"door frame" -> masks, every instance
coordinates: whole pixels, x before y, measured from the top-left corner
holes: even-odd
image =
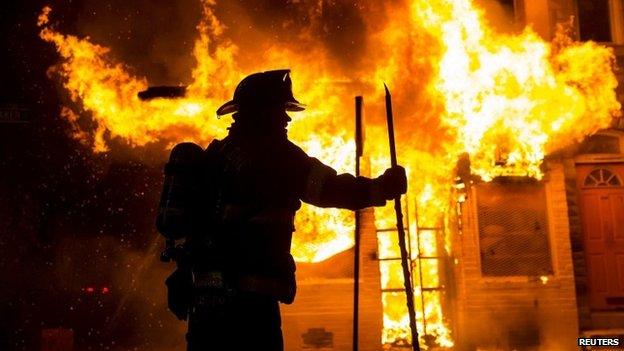
[[[587,290],[588,302],[590,309],[596,311],[600,310],[607,311],[621,309],[621,305],[610,307],[606,306],[596,307],[593,301],[594,293],[590,285],[590,277],[594,273],[590,271],[588,260],[588,234],[585,230],[585,213],[583,195],[590,193],[596,193],[597,190],[608,189],[619,191],[624,191],[624,162],[606,163],[602,162],[588,163],[584,162],[575,164],[576,172],[576,179],[577,195],[579,210],[579,218],[581,226],[582,237],[581,239],[583,250],[584,262],[587,274]],[[596,169],[606,169],[617,175],[620,181],[620,186],[588,187],[584,186],[585,179]]]

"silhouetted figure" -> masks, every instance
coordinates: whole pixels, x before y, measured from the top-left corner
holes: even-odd
[[[316,206],[344,208],[352,210],[384,205],[386,201],[406,192],[405,170],[401,167],[389,169],[380,177],[373,179],[337,173],[334,169],[311,157],[287,138],[287,124],[291,120],[286,111],[302,111],[305,107],[293,97],[289,70],[277,70],[252,74],[241,81],[237,87],[233,99],[216,110],[218,115],[234,113],[228,136],[221,140],[214,140],[205,151],[193,144],[180,144],[173,149],[166,171],[167,176],[158,221],[158,229],[171,240],[185,237],[185,245],[167,253],[177,259],[178,269],[168,280],[170,307],[179,318],[189,320],[187,339],[189,351],[208,350],[283,350],[279,302],[289,304],[293,302],[296,289],[294,260],[290,253],[295,214],[303,201]]]

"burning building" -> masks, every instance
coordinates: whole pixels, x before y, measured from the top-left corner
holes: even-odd
[[[60,114],[70,123],[72,135],[97,153],[114,151],[111,141],[121,141],[132,147],[191,140],[204,144],[224,134],[228,121],[214,121],[214,111],[246,72],[279,67],[292,67],[295,90],[311,108],[293,121],[289,136],[310,154],[344,171],[353,172],[352,95],[363,94],[367,102],[365,168],[374,175],[387,166],[385,127],[381,119],[381,81],[387,81],[397,96],[399,160],[409,170],[410,190],[404,200],[418,327],[428,348],[568,350],[575,347],[578,334],[623,326],[624,288],[624,186],[624,125],[620,117],[621,75],[613,69],[622,56],[619,45],[624,43],[622,1],[548,0],[524,1],[416,0],[354,6],[359,27],[358,56],[336,50],[336,43],[318,34],[330,32],[331,14],[346,11],[340,1],[296,2],[305,24],[281,23],[283,29],[293,31],[296,41],[272,41],[268,35],[253,45],[236,35],[241,29],[234,22],[219,18],[219,2],[203,0],[193,54],[197,64],[182,98],[142,101],[136,94],[148,87],[148,79],[136,76],[105,47],[55,29],[51,7],[44,7],[38,20],[41,39],[54,44],[62,60],[49,73],[61,80],[68,99]],[[283,308],[283,327],[287,348],[345,350],[351,346],[353,266],[353,214],[341,211],[328,211],[304,207],[298,216],[292,253],[299,263],[299,295],[294,305]],[[410,342],[392,208],[363,211],[360,290],[360,349],[402,348]]]

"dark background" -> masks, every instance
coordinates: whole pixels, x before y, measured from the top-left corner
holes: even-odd
[[[158,264],[156,258],[161,243],[153,227],[154,212],[161,180],[161,164],[154,162],[148,164],[140,157],[124,151],[124,143],[118,143],[116,154],[96,154],[70,137],[68,124],[59,117],[60,106],[66,99],[57,81],[48,78],[45,71],[59,59],[53,47],[39,39],[36,18],[45,2],[37,1],[11,1],[0,4],[0,46],[3,52],[0,73],[0,104],[28,109],[27,123],[0,123],[0,350],[40,350],[42,329],[51,328],[69,328],[74,330],[76,350],[124,348],[155,349],[149,345],[170,346],[180,342],[180,333],[173,329],[167,338],[167,329],[178,327],[164,308],[161,279],[171,267]],[[85,13],[91,12],[83,2],[60,2],[52,5],[61,30],[80,35]],[[107,15],[112,16],[117,11],[111,10]]]

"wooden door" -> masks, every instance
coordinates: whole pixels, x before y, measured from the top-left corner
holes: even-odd
[[[583,226],[585,257],[587,266],[591,308],[602,310],[620,308],[624,307],[624,188],[621,177],[624,173],[624,165],[606,164],[604,165],[577,165],[577,183],[579,187],[581,211],[581,215]]]

